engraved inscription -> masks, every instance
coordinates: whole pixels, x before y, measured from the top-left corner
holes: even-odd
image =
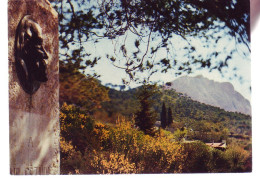
[[[37,174],[42,175],[46,175],[50,173],[49,167],[38,167],[36,168],[37,170]]]
[[[20,168],[11,168],[10,170],[10,174],[15,175],[19,175],[20,173]]]

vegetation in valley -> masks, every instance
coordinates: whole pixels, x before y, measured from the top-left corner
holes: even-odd
[[[206,172],[246,172],[251,171],[251,153],[250,116],[238,113],[226,112],[219,108],[213,107],[194,101],[187,97],[181,94],[171,90],[163,90],[157,87],[157,91],[153,91],[151,99],[153,99],[153,106],[149,108],[157,115],[157,121],[161,120],[160,115],[163,104],[167,110],[172,109],[172,122],[164,128],[155,125],[154,116],[151,117],[151,122],[154,124],[145,130],[146,126],[142,127],[136,121],[136,116],[140,110],[142,99],[138,101],[138,95],[146,92],[140,86],[139,89],[132,89],[128,91],[119,91],[112,89],[105,92],[114,94],[110,97],[110,101],[103,102],[104,106],[98,108],[93,115],[92,115],[78,105],[64,103],[61,109],[61,166],[62,174],[101,174],[134,173],[183,173]],[[209,147],[204,142],[218,142],[226,139],[228,146],[227,150],[223,151]],[[242,131],[238,130],[241,125],[249,126]],[[125,100],[132,103],[127,104],[121,103]],[[198,114],[193,113],[187,114],[187,109]],[[120,110],[114,107],[120,106]],[[106,114],[106,116],[99,116],[102,114]]]
[[[85,116],[83,112],[79,114],[73,105],[64,104],[61,110],[62,127],[61,146],[61,170],[62,174],[107,174],[130,173],[169,173],[226,172],[244,172],[251,171],[251,160],[250,153],[238,145],[233,145],[225,151],[218,150],[207,146],[201,141],[186,142],[178,141],[175,137],[176,135],[163,129],[155,131],[153,136],[146,134],[135,127],[134,120],[125,120],[123,117],[119,118],[116,124],[108,124],[97,122],[93,123],[91,119],[85,118],[79,118]],[[73,120],[78,123],[65,123],[67,118]],[[68,135],[68,129],[78,133]],[[72,117],[71,115],[76,113],[77,115]]]

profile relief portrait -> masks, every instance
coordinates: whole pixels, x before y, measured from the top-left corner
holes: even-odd
[[[17,74],[20,84],[25,92],[31,95],[35,93],[39,88],[42,83],[48,81],[47,72],[47,67],[46,63],[48,56],[46,51],[43,46],[43,41],[42,30],[39,24],[34,21],[31,15],[25,15],[21,20],[18,25],[16,32],[15,45],[15,65]]]

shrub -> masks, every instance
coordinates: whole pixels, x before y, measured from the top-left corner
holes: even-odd
[[[60,113],[60,120],[61,136],[64,137],[67,142],[71,142],[74,147],[82,153],[84,153],[85,149],[88,144],[88,139],[91,138],[90,134],[93,130],[95,122],[89,114],[83,111],[78,107],[74,105],[68,105],[65,103],[61,106]]]
[[[123,174],[136,173],[135,164],[130,162],[128,158],[123,154],[117,153],[118,152],[114,153],[99,151],[101,152],[93,151],[90,153],[88,152],[84,157],[85,161],[85,165],[83,171],[81,171],[85,174]]]
[[[210,162],[212,158],[212,155],[209,148],[203,143],[199,141],[195,141],[197,142],[183,143],[184,147],[184,154],[186,154],[186,157],[184,161],[184,165],[183,172],[188,173],[202,173],[209,172],[211,168],[210,167]]]
[[[187,130],[184,128],[183,130],[177,129],[174,133],[174,139],[179,142],[182,141],[183,141],[187,134]]]
[[[230,171],[233,172],[241,172],[245,171],[245,167],[246,161],[249,157],[249,153],[242,148],[236,145],[231,145],[225,153],[227,159],[230,165]]]
[[[230,168],[229,161],[228,163],[227,156],[226,157],[225,152],[222,151],[214,148],[209,148],[211,149],[212,157],[211,162],[210,160],[211,167],[209,168],[211,168],[210,172],[215,172],[213,173],[222,172],[228,172],[228,171]]]
[[[144,140],[143,141],[143,148],[141,152],[139,152],[140,159],[142,159],[141,163],[143,167],[142,172],[143,173],[178,173],[182,172],[183,166],[183,159],[185,158],[185,154],[183,152],[183,146],[180,144],[173,142],[169,139],[166,137],[157,137],[145,136]]]
[[[82,159],[82,154],[78,151],[76,151],[74,147],[72,145],[71,140],[70,142],[66,142],[64,138],[62,136],[60,139],[61,161],[60,168],[61,170],[61,174],[75,174],[79,173],[79,168],[80,170],[83,164]]]

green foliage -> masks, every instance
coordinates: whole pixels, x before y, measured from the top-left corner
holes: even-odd
[[[173,132],[162,130],[153,133],[153,136],[146,135],[143,131],[139,131],[135,126],[134,117],[123,118],[117,119],[116,123],[103,125],[102,123],[95,122],[88,112],[78,106],[64,103],[60,110],[61,130],[61,174],[97,174],[136,173],[180,173],[217,172],[250,172],[252,169],[252,161],[250,143],[250,133],[246,131],[251,129],[250,116],[237,113],[226,112],[223,110],[193,101],[186,97],[173,91],[163,91],[163,93],[158,93],[156,86],[144,86],[144,88],[139,88],[140,107],[145,106],[147,102],[150,108],[159,109],[162,102],[167,102],[168,106],[173,108],[173,115],[175,120],[169,128]],[[133,103],[130,107],[131,110],[127,111],[120,107],[122,112],[130,115],[132,111],[138,108],[135,104],[137,100],[128,95],[134,95],[137,90],[126,91],[118,93],[120,91],[113,90],[111,102],[117,102],[112,106],[105,103],[103,110],[110,108],[111,112],[120,112],[120,108],[116,111],[112,108],[115,104],[120,105],[127,98]],[[214,140],[219,141],[228,137],[230,132],[227,130],[235,127],[239,128],[239,134],[232,134],[233,137],[228,140],[229,145],[227,151],[222,151],[211,148],[199,141],[184,141],[183,138],[190,139],[198,139],[206,142]],[[152,122],[150,128],[146,133],[149,134],[153,128]],[[199,114],[203,114],[202,118],[195,118]]]
[[[102,104],[102,108],[105,111],[111,116],[120,114],[128,118],[132,116],[135,112],[136,113],[140,105],[139,104],[136,97],[137,89],[132,89],[125,91],[118,91],[114,89],[110,88],[108,94],[110,99],[111,100],[103,103]]]
[[[168,107],[168,111],[166,110],[166,106],[164,101],[163,103],[161,113],[160,112],[161,118],[161,124],[162,128],[164,128],[165,130],[165,128],[170,126],[173,122],[172,110],[171,107]]]
[[[191,36],[195,36],[205,40],[205,46],[211,43],[217,44],[222,37],[233,37],[238,38],[240,43],[242,42],[248,45],[250,40],[249,9],[249,2],[245,0],[238,3],[233,1],[220,1],[216,0],[210,1],[205,0],[196,2],[191,0],[173,1],[168,0],[162,1],[153,0],[145,1],[133,1],[135,0],[125,1],[118,0],[116,1],[102,1],[101,10],[106,20],[105,26],[108,31],[107,35],[112,39],[116,39],[119,36],[123,36],[129,32],[137,36],[135,43],[136,50],[131,55],[123,53],[131,51],[131,47],[127,48],[126,44],[119,45],[125,49],[121,52],[127,59],[126,66],[120,67],[126,69],[131,79],[135,75],[131,71],[139,70],[142,71],[143,69],[150,70],[157,66],[160,68],[159,72],[166,72],[174,66],[176,71],[179,70],[176,74],[180,74],[184,72],[191,73],[195,63],[203,68],[218,69],[220,72],[223,67],[228,66],[226,62],[232,55],[232,51],[222,61],[218,56],[221,52],[212,51],[205,59],[195,53],[196,49],[189,40]],[[163,49],[167,51],[167,54],[178,54],[178,52],[172,50],[171,41],[174,35],[179,36],[189,42],[182,49],[186,50],[186,54],[189,58],[183,63],[177,63],[176,56],[172,58],[162,56],[160,62],[151,65],[150,60],[158,52]],[[136,42],[141,40],[148,43],[143,43],[147,50],[143,53]],[[222,62],[215,64],[212,63],[215,58]],[[151,46],[153,40],[157,40],[157,44]],[[241,13],[233,13],[238,10]],[[154,70],[151,74],[158,71]],[[112,23],[114,26],[110,27]],[[221,33],[217,35],[220,31]]]
[[[71,66],[75,69],[79,70],[83,70],[88,67],[93,67],[101,59],[98,57],[90,57],[91,55],[83,46],[85,42],[89,42],[93,41],[93,35],[103,28],[103,23],[102,21],[95,12],[97,10],[91,1],[87,0],[76,0],[78,1],[72,0],[59,0],[57,1],[55,0],[51,3],[58,13],[59,21],[59,41],[60,49],[59,53],[60,57],[59,58],[62,62]]]
[[[240,113],[230,112],[226,112],[225,110],[198,102],[191,99],[180,93],[178,93],[173,90],[165,90],[161,89],[162,93],[159,94],[155,99],[154,107],[158,114],[163,103],[166,102],[166,105],[172,109],[172,114],[174,118],[174,121],[171,127],[176,130],[184,126],[189,130],[187,139],[201,140],[205,142],[209,142],[213,141],[218,142],[227,139],[232,131],[234,137],[236,133],[237,134],[243,135],[244,138],[246,134],[251,134],[251,117]],[[174,127],[174,125],[178,125],[180,127]],[[236,136],[238,138],[242,137]]]
[[[172,90],[164,90],[159,87],[157,91],[151,98],[153,102],[152,106],[156,113],[159,118],[161,113],[163,103],[165,102],[165,106],[168,106],[168,120],[170,116],[169,113],[171,108],[172,114],[172,121],[171,125],[167,125],[170,129],[176,130],[179,128],[185,127],[189,130],[187,139],[201,140],[205,142],[211,142],[213,141],[218,142],[226,139],[231,136],[235,138],[246,139],[250,139],[251,131],[251,116],[239,113],[231,112],[227,112],[222,109],[201,103],[193,100],[183,95]],[[130,119],[134,113],[136,113],[140,108],[139,104],[135,95],[139,88],[126,91],[109,90],[109,96],[111,101],[103,103],[103,110],[109,114],[112,118],[116,119],[119,114],[123,115]]]
[[[174,134],[174,139],[178,142],[185,140],[184,139],[187,135],[187,131],[184,127],[183,129],[178,129],[174,132],[173,136]]]

